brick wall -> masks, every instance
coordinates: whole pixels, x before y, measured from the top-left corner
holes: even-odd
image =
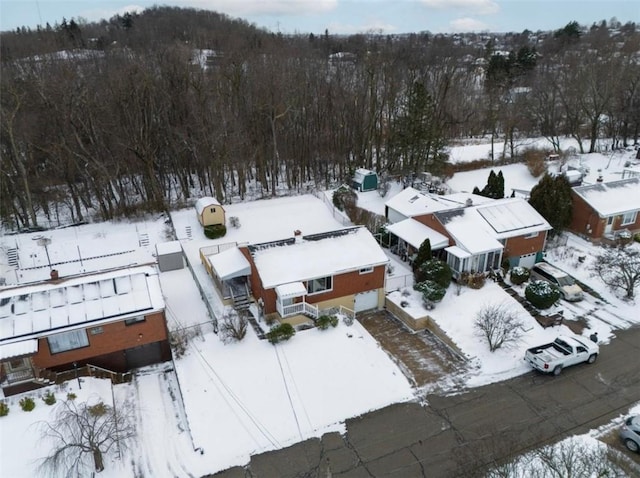
[[[503,256],[508,258],[521,256],[542,251],[546,240],[547,232],[543,231],[544,232],[539,232],[537,236],[529,238],[525,236],[519,236],[507,239],[505,245]]]
[[[91,334],[92,327],[86,328],[89,346],[78,349],[52,354],[49,349],[47,338],[39,339],[38,351],[33,358],[34,365],[40,368],[50,368],[75,362],[84,363],[95,357],[110,357],[113,361],[117,362],[119,357],[125,358],[120,352],[132,348],[148,344],[167,341],[168,335],[164,313],[161,312],[147,315],[145,321],[127,325],[122,321],[101,325],[102,332],[97,334]]]

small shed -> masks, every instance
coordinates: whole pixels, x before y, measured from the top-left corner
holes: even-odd
[[[226,222],[224,209],[220,203],[214,197],[202,197],[196,201],[195,206],[199,221],[202,226],[221,225],[225,225]]]
[[[181,269],[184,267],[183,251],[179,241],[173,241],[169,242],[156,244],[156,249],[158,266],[160,271],[163,272]]]
[[[378,177],[376,173],[367,169],[359,168],[355,172],[352,182],[352,188],[358,191],[363,192],[369,191],[376,190],[378,186]]]

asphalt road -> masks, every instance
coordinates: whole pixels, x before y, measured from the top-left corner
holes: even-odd
[[[617,338],[607,345],[601,346],[601,355],[594,365],[583,364],[566,369],[557,378],[534,372],[506,381],[477,388],[454,396],[428,395],[423,405],[416,403],[395,404],[347,421],[347,432],[345,436],[335,433],[326,434],[321,439],[311,439],[284,449],[253,456],[247,468],[236,467],[214,475],[223,478],[354,477],[448,477],[471,476],[485,465],[571,435],[584,433],[608,422],[640,400],[640,326],[635,328],[616,332]]]

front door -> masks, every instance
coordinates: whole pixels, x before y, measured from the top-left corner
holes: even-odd
[[[612,232],[613,225],[614,221],[614,216],[610,216],[606,218],[608,219],[607,220],[604,233],[607,234]]]

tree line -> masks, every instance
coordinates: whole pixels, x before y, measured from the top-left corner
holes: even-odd
[[[43,216],[54,222],[62,215],[73,221],[126,217],[188,204],[194,195],[209,194],[226,203],[256,194],[262,197],[329,187],[347,180],[357,166],[392,175],[445,172],[448,146],[463,138],[490,135],[497,145],[491,159],[517,158],[521,138],[543,135],[558,150],[561,136],[574,136],[583,151],[594,151],[599,137],[614,138],[615,147],[637,143],[640,129],[640,33],[635,24],[603,23],[586,28],[573,23],[556,32],[531,32],[503,35],[434,35],[428,32],[392,36],[373,33],[347,36],[274,34],[214,12],[156,6],[139,14],[128,14],[93,24],[71,19],[55,25],[3,33],[0,39],[2,62],[0,106],[0,215],[6,227],[20,229],[39,227]]]

